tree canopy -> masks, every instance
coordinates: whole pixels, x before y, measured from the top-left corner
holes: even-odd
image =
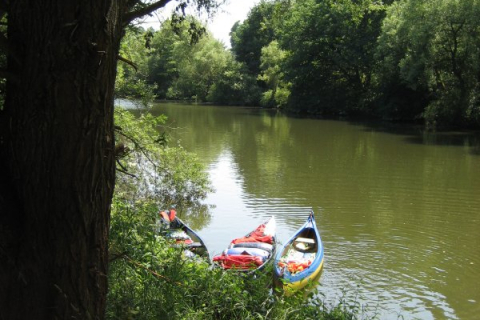
[[[237,60],[246,64],[250,73],[257,75],[264,99],[271,96],[272,72],[275,68],[286,84],[284,97],[288,97],[287,101],[270,105],[284,108],[290,112],[336,116],[364,116],[399,121],[414,121],[423,120],[428,126],[479,127],[478,84],[478,29],[480,24],[476,19],[480,3],[474,0],[464,1],[389,1],[381,2],[369,0],[357,1],[348,0],[334,1],[300,0],[294,1],[276,0],[261,2],[251,10],[246,20],[235,24],[231,31],[232,50]],[[265,69],[267,60],[271,59],[272,41],[284,57]]]
[[[158,99],[179,100],[185,100],[199,102],[209,102],[228,105],[252,105],[258,102],[260,93],[254,76],[249,75],[244,64],[235,60],[231,52],[226,49],[223,44],[207,32],[193,42],[189,32],[192,25],[196,25],[203,29],[202,25],[195,17],[187,16],[183,22],[174,24],[173,20],[167,20],[158,31],[138,29],[128,30],[122,49],[125,56],[130,57],[137,65],[137,71],[127,64],[120,64],[117,85],[117,96],[122,97],[133,96],[127,92],[133,90],[148,96],[152,94]]]
[[[304,0],[264,0],[252,8],[245,20],[236,22],[231,29],[231,51],[224,47],[207,32],[195,45],[190,46],[189,25],[202,25],[192,17],[186,17],[183,24],[164,24],[159,31],[147,31],[142,35],[137,35],[137,41],[144,36],[149,38],[148,48],[142,54],[147,66],[127,80],[157,86],[154,92],[159,99],[174,99],[223,104],[257,105],[263,107],[280,108],[289,112],[319,116],[348,117],[365,117],[395,121],[423,122],[430,127],[452,126],[464,128],[479,126],[477,37],[479,24],[475,19],[479,5],[477,1],[390,1],[380,2],[371,0],[355,1],[350,0],[332,1]]]
[[[394,4],[388,9],[378,47],[378,52],[381,58],[382,76],[396,79],[410,90],[417,91],[423,91],[428,97],[428,104],[423,114],[428,123],[453,124],[460,126],[470,123],[478,123],[479,117],[478,93],[479,81],[479,38],[480,24],[477,19],[480,8],[480,3],[476,1],[402,1]]]

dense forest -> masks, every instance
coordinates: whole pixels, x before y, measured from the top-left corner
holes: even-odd
[[[477,18],[480,11],[480,2],[473,0],[421,0],[385,1],[276,0],[261,2],[251,10],[246,20],[235,24],[231,31],[231,50],[207,32],[192,45],[191,29],[201,23],[190,16],[182,26],[165,22],[159,30],[130,29],[123,45],[124,54],[137,64],[138,72],[123,64],[119,69],[118,95],[129,96],[124,84],[134,82],[160,99],[183,99],[229,105],[249,105],[278,108],[293,113],[321,116],[364,117],[395,121],[420,122],[432,127],[478,128],[480,124],[480,22]]]

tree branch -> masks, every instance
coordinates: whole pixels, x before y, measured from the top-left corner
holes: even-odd
[[[120,166],[120,168],[116,168],[116,170],[133,178],[137,178],[137,176],[128,172],[127,170],[122,164],[119,159],[116,159],[116,163]]]
[[[129,140],[134,144],[135,148],[135,150],[139,150],[145,157],[155,168],[157,167],[155,163],[151,158],[148,153],[148,151],[144,148],[142,144],[135,139],[135,138],[128,135],[120,131],[117,131],[118,134]]]
[[[135,19],[144,16],[153,12],[154,11],[164,7],[165,5],[171,1],[172,0],[161,0],[152,3],[142,8],[137,9],[137,10],[126,13],[124,17],[125,25],[126,25]]]
[[[118,55],[117,59],[126,63],[134,68],[137,73],[138,71],[138,66],[130,60],[127,59],[119,55]]]
[[[115,254],[110,254],[110,251],[109,254],[109,262],[112,262],[120,258],[124,258],[127,254],[127,253],[125,250],[124,252]]]

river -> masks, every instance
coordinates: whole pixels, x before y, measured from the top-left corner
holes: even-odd
[[[232,238],[244,235],[273,214],[277,220],[279,241],[284,242],[305,220],[313,209],[325,248],[325,267],[319,283],[319,291],[327,304],[333,304],[344,298],[365,307],[370,315],[377,314],[380,319],[480,319],[480,135],[460,132],[430,133],[419,128],[288,117],[277,112],[257,109],[173,104],[159,104],[154,107],[154,113],[167,115],[173,144],[180,143],[186,150],[196,153],[206,166],[215,190],[204,202],[210,205],[208,224],[197,226],[212,255],[221,252]]]

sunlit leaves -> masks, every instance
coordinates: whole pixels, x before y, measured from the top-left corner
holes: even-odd
[[[260,68],[260,61],[261,51],[263,47],[268,45],[274,38],[274,20],[273,18],[275,6],[274,2],[268,2],[262,1],[250,11],[246,20],[242,23],[235,24],[231,33],[231,40],[232,50],[237,60],[243,63],[245,63],[250,73],[255,75],[259,74]]]
[[[460,124],[475,121],[475,117],[471,110],[475,110],[478,103],[475,97],[479,82],[480,60],[480,23],[478,19],[480,11],[480,2],[475,0],[460,1],[456,0],[424,0],[420,1],[405,1],[397,2],[389,8],[387,17],[384,23],[378,49],[382,62],[380,70],[391,77],[398,74],[400,80],[413,90],[424,88],[429,92],[430,102],[424,114],[427,121],[433,124],[437,122],[444,124]]]
[[[284,81],[284,71],[285,66],[284,64],[287,53],[279,47],[278,41],[272,41],[269,45],[262,48],[261,63],[261,73],[258,77],[258,79],[265,82],[267,89],[264,93],[261,101],[263,106],[274,107],[282,107],[286,106],[290,92],[289,90],[290,84]]]
[[[117,74],[115,86],[115,94],[117,98],[134,99],[141,101],[142,105],[146,107],[155,97],[156,84],[148,84],[146,80],[148,72],[147,63],[147,55],[150,49],[148,48],[150,40],[151,30],[144,31],[143,29],[129,28],[121,43],[120,55],[122,60],[119,61],[117,67]]]
[[[367,102],[369,89],[374,68],[374,52],[378,35],[380,31],[379,26],[384,14],[382,5],[378,5],[375,1],[352,1],[348,0],[336,1],[325,1],[303,0],[295,2],[292,8],[285,18],[285,22],[280,28],[278,41],[283,49],[289,52],[286,60],[285,77],[292,85],[291,92],[292,108],[298,111],[305,111],[313,113],[333,114],[352,113],[363,108],[361,101]]]
[[[117,159],[118,169],[116,193],[124,198],[151,201],[168,206],[172,204],[179,205],[183,203],[193,204],[204,198],[211,189],[208,178],[203,166],[199,162],[195,155],[187,152],[180,147],[167,147],[166,118],[163,116],[155,117],[147,112],[136,117],[130,111],[117,108],[115,112],[115,122],[118,129],[116,134],[117,146],[121,145],[124,151],[121,158]]]

